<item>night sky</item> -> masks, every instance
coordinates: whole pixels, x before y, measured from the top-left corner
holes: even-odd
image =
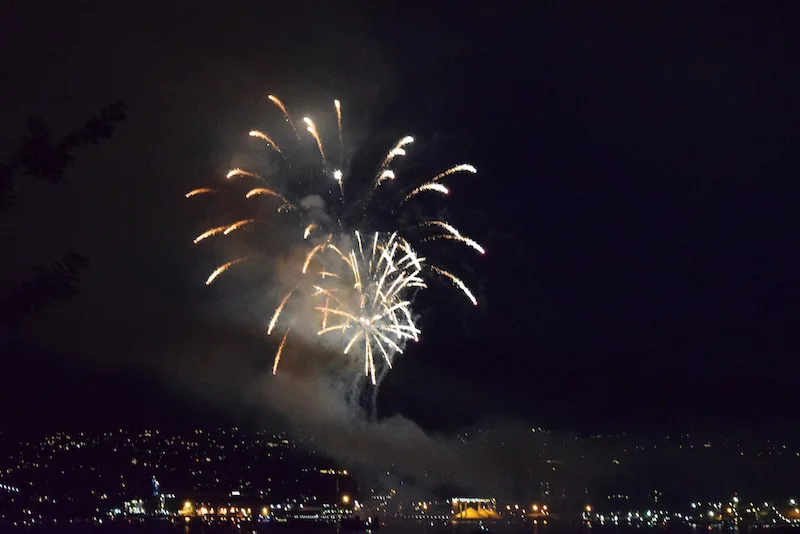
[[[114,100],[126,102],[130,113],[109,141],[81,150],[63,185],[19,182],[20,200],[0,216],[3,287],[26,278],[32,266],[75,250],[91,259],[75,299],[54,304],[16,329],[3,331],[0,388],[3,427],[21,429],[86,425],[163,424],[205,421],[236,423],[268,408],[237,402],[230,388],[185,371],[211,365],[203,351],[212,346],[235,367],[239,350],[259,355],[269,367],[275,342],[263,333],[264,319],[239,308],[231,295],[202,284],[218,259],[191,244],[205,222],[183,197],[186,190],[220,181],[249,129],[270,126],[267,93],[277,93],[296,114],[329,108],[332,98],[341,98],[359,160],[373,160],[405,132],[417,136],[421,160],[443,166],[469,160],[480,172],[451,181],[450,215],[489,251],[459,267],[482,303],[475,309],[457,293],[438,288],[422,302],[424,339],[401,359],[381,389],[381,413],[401,413],[428,429],[449,430],[501,415],[542,426],[588,430],[666,430],[751,423],[769,428],[797,417],[798,234],[800,90],[795,15],[789,3],[717,10],[716,6],[574,5],[523,11],[492,4],[473,12],[460,3],[339,3],[336,8],[259,0],[223,4],[201,1],[184,8],[146,2],[17,8],[0,22],[2,153],[18,145],[28,116],[41,115],[63,134]]]

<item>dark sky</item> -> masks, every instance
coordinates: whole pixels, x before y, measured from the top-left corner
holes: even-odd
[[[8,337],[1,363],[3,419],[9,427],[104,424],[124,412],[131,421],[204,419],[207,411],[224,421],[231,411],[207,401],[221,385],[187,376],[182,366],[207,365],[194,344],[213,345],[221,352],[253,351],[269,366],[273,347],[263,336],[263,318],[241,311],[222,290],[210,292],[202,283],[216,260],[190,244],[205,222],[186,204],[183,193],[221,178],[245,134],[266,116],[265,93],[279,94],[290,107],[314,110],[339,97],[367,158],[409,130],[420,139],[424,161],[474,163],[481,173],[455,182],[450,213],[489,250],[485,258],[462,266],[483,304],[473,309],[456,294],[438,290],[424,302],[424,340],[403,358],[380,390],[383,413],[401,412],[428,428],[450,429],[501,413],[546,426],[586,429],[661,429],[757,420],[769,426],[796,417],[798,285],[798,130],[800,115],[795,14],[787,4],[718,10],[714,6],[574,5],[521,10],[492,3],[476,11],[461,3],[336,3],[338,8],[259,0],[223,4],[199,1],[181,9],[169,3],[82,3],[5,13],[0,24],[2,151],[18,143],[27,115],[41,115],[63,133],[115,99],[129,104],[129,118],[107,143],[82,150],[64,185],[21,186],[21,201],[2,216],[3,281],[22,280],[31,266],[75,249],[92,260],[76,300],[54,305]]]

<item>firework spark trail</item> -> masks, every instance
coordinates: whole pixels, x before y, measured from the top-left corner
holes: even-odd
[[[372,384],[376,386],[376,380],[375,365],[372,352],[372,345],[369,340],[369,336],[368,333],[365,337],[365,347],[366,357],[369,363],[369,368]]]
[[[205,283],[206,285],[210,285],[217,277],[233,266],[257,255],[255,254],[234,259],[222,265],[215,270],[209,277]]]
[[[473,305],[477,305],[477,301],[472,293],[460,279],[454,275],[442,269],[435,266],[431,266],[431,269],[439,274],[444,276],[449,279],[455,285],[461,289],[462,291],[473,304]]]
[[[386,168],[396,156],[406,155],[406,151],[402,147],[414,142],[413,136],[405,136],[397,142],[393,148],[388,152],[381,164],[379,172],[375,179],[373,184],[367,194],[367,198],[363,209],[366,210],[367,205],[372,196],[373,192],[387,179],[394,180],[396,176],[393,170]]]
[[[312,120],[307,117],[303,119],[307,126],[307,130],[312,136],[315,140],[317,144],[318,148],[324,164],[326,161],[326,157],[323,148],[322,142],[318,132]]]
[[[314,229],[318,226],[316,225],[318,224],[312,223],[306,227],[304,231],[303,236],[304,239],[308,239],[308,238],[312,231]]]
[[[375,342],[385,359],[387,365],[391,370],[392,366],[391,358],[381,342],[377,334],[373,331],[371,334]]]
[[[352,268],[349,258],[343,254],[341,250],[339,248],[332,244],[329,243],[325,245],[327,248],[332,250],[336,252],[342,259],[345,263],[346,263]]]
[[[348,321],[359,322],[359,318],[347,312],[340,309],[334,308],[327,309],[328,313],[342,317],[346,318]],[[326,311],[325,308],[320,307],[316,307],[313,309],[320,311]],[[338,325],[346,328],[350,326],[346,324],[344,325]]]
[[[414,138],[410,136],[405,136],[397,142],[393,148],[386,155],[379,168],[379,171],[372,184],[366,193],[366,197],[362,204],[362,215],[366,213],[369,204],[375,191],[382,183],[388,179],[394,180],[396,176],[394,172],[390,169],[386,168],[395,156],[405,155],[406,151],[402,147],[414,142]]]
[[[283,336],[280,344],[275,356],[274,361],[272,372],[274,376],[277,372],[277,370],[281,357],[281,355],[286,343],[286,341],[292,328],[290,326],[286,331]]]
[[[334,106],[336,111],[338,131],[340,146],[343,150],[342,143],[343,145],[342,126],[342,117],[341,104],[339,100],[335,98],[334,102]]]
[[[210,188],[198,188],[188,192],[185,196],[186,198],[190,198],[196,195],[202,194],[215,193],[215,190],[214,190]]]
[[[343,352],[344,354],[348,354],[348,353],[355,342],[363,335],[363,331],[359,330],[351,339],[350,341],[345,348]]]
[[[356,229],[355,234],[357,240],[360,254],[362,259],[364,259],[364,255],[361,237],[360,233]]]
[[[433,182],[429,182],[416,188],[407,195],[403,200],[403,202],[407,202],[408,200],[420,193],[426,191],[436,191],[446,195],[449,194],[448,188],[443,185],[439,183]]]
[[[325,328],[317,332],[317,335],[320,336],[333,332],[339,331],[343,331],[347,328],[348,324],[344,322],[344,324],[337,325]],[[317,309],[319,308],[314,308]],[[324,311],[326,310],[321,310]]]
[[[364,376],[368,377],[373,363],[372,360],[369,348],[370,348],[369,336],[367,334],[364,341],[365,363]]]
[[[392,170],[387,169],[382,171],[378,177],[375,186],[376,188],[383,182],[388,179],[393,180],[397,177]]]
[[[342,201],[344,200],[343,179],[343,175],[342,171],[337,169],[338,170],[335,170],[333,175],[339,186],[340,192],[340,197]]]
[[[388,152],[381,166],[384,167],[390,163],[394,158],[398,156],[403,156],[407,154],[403,147],[414,142],[414,138],[411,136],[405,136],[397,142],[395,146]]]
[[[339,304],[343,304],[333,293],[337,290],[334,288],[330,289],[326,289],[318,285],[314,285],[313,287],[315,290],[314,296],[322,294],[337,302]]]
[[[363,286],[361,280],[359,265],[355,252],[351,251],[349,258],[351,267],[354,275],[355,283],[354,287],[360,290]]]
[[[267,98],[271,101],[280,109],[284,116],[286,122],[288,122],[292,128],[298,140],[300,139],[299,133],[297,131],[293,123],[289,114],[281,100],[275,96],[270,94]]]
[[[372,254],[369,261],[369,270],[372,271],[373,261],[374,258],[376,254],[377,245],[379,236],[378,232],[375,232],[373,241],[372,250]]]
[[[309,265],[315,255],[327,245],[327,243],[322,243],[324,244],[319,244],[312,248],[307,255],[302,269],[302,273],[305,274],[307,271]]]
[[[399,241],[399,245],[401,250],[405,252],[405,255],[397,262],[398,266],[402,265],[406,262],[410,262],[418,271],[422,269],[421,263],[425,261],[425,257],[420,257],[415,253],[410,244],[406,240],[401,237]]]
[[[461,235],[444,234],[432,236],[422,239],[422,242],[437,241],[435,240],[443,239],[454,240],[463,243],[481,254],[485,254],[485,250],[482,246],[472,239]]]
[[[272,148],[282,156],[283,156],[283,152],[279,147],[266,133],[256,130],[249,131],[249,136],[259,138],[266,142],[269,147]]]
[[[231,170],[226,174],[226,179],[231,179],[237,176],[243,176],[261,179],[264,180],[260,175],[244,170],[240,168],[235,168]]]
[[[397,234],[395,231],[388,240],[387,244],[379,247],[380,252],[381,252],[379,260],[375,268],[379,268],[381,263],[384,261],[387,263],[387,268],[391,267],[393,257],[396,250],[397,245],[394,241]]]
[[[196,237],[193,241],[196,244],[203,240],[207,238],[224,232],[230,225],[225,225],[217,227],[208,230]]]
[[[377,301],[378,297],[382,295],[381,289],[386,279],[387,275],[389,275],[393,267],[389,260],[387,261],[383,273],[378,281],[377,285],[373,299],[373,307]],[[381,262],[380,259],[376,268],[379,268]],[[383,259],[384,255],[381,259]]]
[[[390,338],[378,330],[374,330],[374,334],[382,340],[393,348],[398,354],[403,354],[402,348],[398,345]]]
[[[399,276],[391,283],[389,287],[385,293],[383,298],[383,302],[386,302],[394,296],[397,290],[401,289],[405,284],[407,282],[406,278],[410,278],[416,276],[416,272],[405,277],[402,271]],[[389,311],[393,311],[391,308]]]
[[[382,162],[378,176],[376,178],[373,188],[375,188],[387,179],[395,180],[395,173],[390,169],[385,168],[395,157],[406,155],[406,151],[402,147],[411,143],[415,140],[410,136],[405,136],[397,142],[395,146],[389,151]]]
[[[228,235],[232,232],[246,225],[254,223],[260,221],[257,219],[245,219],[236,222],[228,226],[223,232],[224,235]]]
[[[460,232],[452,225],[444,221],[435,220],[431,221],[425,221],[416,227],[437,226],[445,230],[451,234],[455,236],[461,236]]]
[[[268,325],[267,333],[269,336],[276,325],[278,320],[285,305],[292,295],[298,286],[296,286],[287,293],[279,305],[276,309]]]
[[[282,195],[270,189],[264,188],[255,188],[246,193],[245,198],[250,198],[256,195],[264,195],[273,196],[280,199],[284,204],[291,205],[291,203]]]
[[[473,166],[469,164],[460,164],[449,169],[435,176],[431,181],[435,182],[446,176],[454,174],[460,172],[469,172],[474,174],[477,173],[477,169]]]

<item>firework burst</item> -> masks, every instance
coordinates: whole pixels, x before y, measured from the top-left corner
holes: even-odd
[[[448,195],[451,191],[440,181],[453,174],[462,172],[477,173],[471,164],[459,164],[423,181],[399,179],[393,164],[406,155],[415,138],[406,135],[391,147],[379,164],[374,178],[361,195],[345,198],[345,171],[329,167],[320,130],[311,118],[305,117],[303,122],[316,144],[316,174],[312,173],[301,193],[281,187],[251,170],[235,168],[226,173],[227,180],[260,181],[259,187],[251,187],[243,196],[247,199],[261,197],[279,201],[278,213],[291,212],[287,224],[296,225],[297,246],[304,249],[303,259],[297,265],[298,283],[284,295],[271,317],[266,329],[268,335],[282,330],[281,341],[273,361],[273,373],[277,372],[291,332],[312,331],[329,346],[337,347],[345,361],[362,361],[358,366],[374,385],[382,369],[391,369],[396,355],[403,353],[406,343],[419,340],[421,329],[415,324],[412,304],[417,292],[426,289],[433,278],[446,280],[461,291],[473,305],[478,305],[474,294],[456,275],[418,255],[414,244],[447,239],[485,254],[483,247],[447,222],[440,220],[418,220],[413,224],[401,224],[402,208],[426,191]],[[258,229],[264,221],[258,218],[242,218],[203,232],[194,239],[195,243],[217,236],[225,236],[249,228]],[[262,140],[288,168],[293,152],[292,143],[281,137],[281,148],[270,135],[259,130],[251,130],[248,135]],[[382,203],[377,209],[395,218],[387,231],[375,231],[381,224],[369,213],[381,191],[386,189],[395,204]],[[259,252],[229,260],[211,273],[207,285],[236,264],[264,255]],[[292,129],[298,148],[302,144],[298,131],[282,101],[272,95],[267,95]],[[343,147],[342,108],[339,100],[334,100],[339,147]],[[217,191],[209,188],[198,188],[186,194],[187,199]],[[314,317],[315,325],[308,325],[309,317]],[[338,159],[340,166],[344,160],[343,153]],[[327,206],[323,198],[331,199]]]
[[[421,275],[425,259],[419,257],[406,241],[394,234],[387,239],[376,231],[371,240],[372,246],[364,246],[360,233],[356,230],[354,234],[358,245],[345,256],[337,253],[333,254],[332,260],[339,263],[347,278],[343,280],[340,276],[324,271],[318,273],[320,278],[314,285],[314,296],[324,298],[314,309],[322,313],[320,329],[317,334],[330,336],[339,335],[344,346],[343,353],[347,355],[356,343],[363,343],[364,374],[376,383],[376,354],[391,369],[393,354],[403,353],[402,346],[409,340],[417,341],[421,332],[415,324],[410,310],[411,300],[414,290],[427,287]]]

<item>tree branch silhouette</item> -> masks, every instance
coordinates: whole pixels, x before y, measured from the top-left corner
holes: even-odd
[[[88,144],[95,145],[111,136],[118,123],[126,120],[127,106],[118,101],[102,109],[97,116],[92,117],[83,125],[54,142],[51,130],[47,123],[37,116],[27,120],[28,131],[21,144],[5,161],[0,162],[0,212],[8,210],[17,198],[14,186],[17,179],[28,179],[45,180],[55,184],[63,183],[65,171],[74,160],[74,151]],[[12,325],[16,324],[31,312],[38,312],[51,302],[68,298],[77,293],[78,272],[88,267],[88,259],[74,252],[70,252],[60,259],[47,266],[40,265],[34,268],[34,274],[32,278],[10,289],[0,300],[0,321]]]

